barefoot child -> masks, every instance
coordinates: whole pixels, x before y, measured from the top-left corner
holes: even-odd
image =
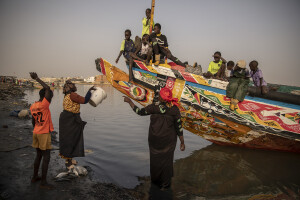
[[[31,105],[30,109],[32,116],[32,123],[34,128],[33,133],[33,140],[32,147],[36,148],[36,155],[34,163],[34,172],[31,181],[33,183],[41,179],[40,187],[40,188],[51,189],[54,187],[47,183],[46,179],[47,175],[48,167],[50,160],[51,141],[51,137],[50,132],[54,131],[49,106],[51,102],[53,96],[53,92],[49,89],[51,88],[46,84],[38,77],[36,73],[30,73],[31,78],[35,80],[43,86],[43,89],[39,90],[40,100]],[[42,177],[40,178],[38,175],[39,167],[43,157],[42,168]]]

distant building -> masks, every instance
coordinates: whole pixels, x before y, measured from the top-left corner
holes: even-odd
[[[95,77],[90,77],[86,79],[83,80],[86,82],[90,82],[91,83],[95,82]]]
[[[43,77],[40,79],[45,82],[50,83],[58,81],[57,78],[53,78]]]
[[[77,78],[71,78],[70,80],[74,82],[83,82],[84,80],[85,79]]]

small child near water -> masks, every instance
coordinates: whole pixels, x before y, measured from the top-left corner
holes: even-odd
[[[230,108],[231,110],[235,110],[237,108],[237,104],[242,101],[243,101],[245,97],[248,90],[248,86],[250,81],[249,78],[250,78],[250,74],[248,69],[246,69],[246,62],[243,60],[239,60],[233,70],[231,71],[231,75],[229,80],[229,84],[227,85],[226,92],[226,96],[231,99]]]
[[[268,93],[268,89],[267,84],[263,77],[262,71],[258,68],[258,62],[255,60],[254,60],[249,63],[249,66],[251,70],[250,75],[252,78],[254,85],[259,91],[259,93],[264,94]]]

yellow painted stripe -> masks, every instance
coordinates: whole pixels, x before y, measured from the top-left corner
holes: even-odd
[[[174,87],[172,91],[173,95],[174,98],[178,98],[179,101],[181,97],[181,95],[185,85],[185,81],[180,79],[176,79],[174,85]]]
[[[192,74],[190,75],[194,77],[193,78],[198,82],[196,83],[203,85],[207,85],[208,86],[209,85],[207,81],[201,76],[199,75]]]

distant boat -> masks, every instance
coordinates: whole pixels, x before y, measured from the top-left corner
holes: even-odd
[[[174,63],[146,66],[143,62],[135,61],[136,65],[133,69],[134,77],[134,84],[128,82],[128,74],[101,58],[95,60],[97,70],[107,77],[112,86],[144,106],[148,105],[157,100],[157,95],[160,88],[166,87],[171,89],[175,98],[179,99],[183,125],[185,129],[210,141],[217,144],[243,147],[261,149],[277,150],[300,153],[300,96],[296,95],[299,88],[295,87],[287,93],[271,92],[263,98],[247,96],[244,101],[238,104],[238,108],[234,111],[229,109],[230,99],[226,97],[226,87],[229,82],[213,79],[206,79],[202,76],[185,72],[183,67],[179,66]]]

